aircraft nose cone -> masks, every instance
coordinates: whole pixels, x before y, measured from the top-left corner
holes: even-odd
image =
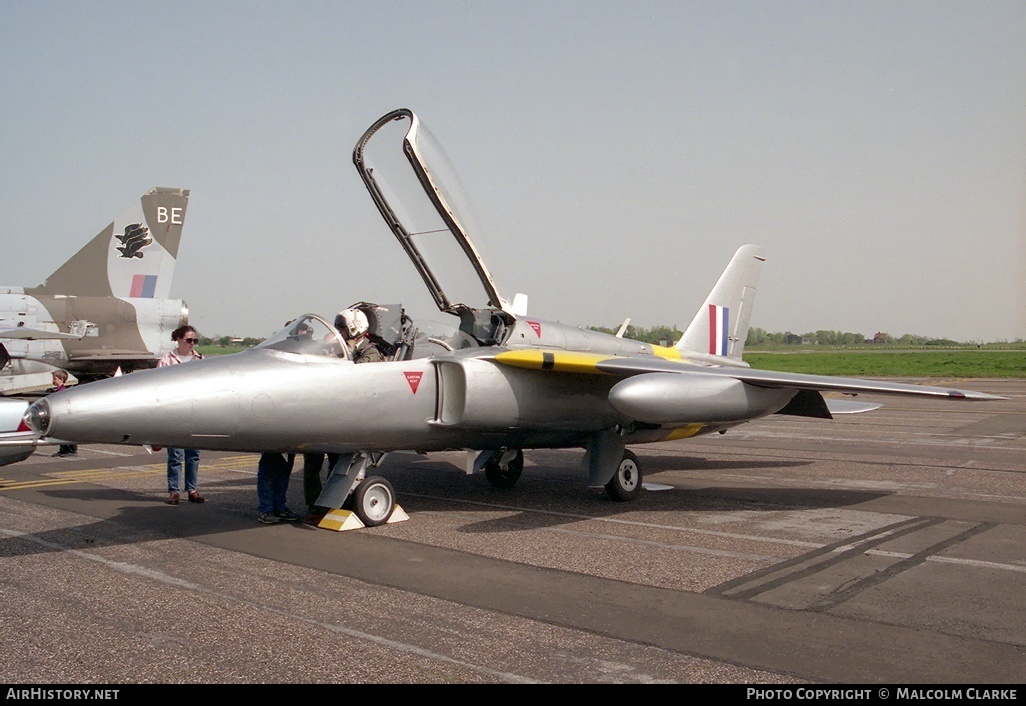
[[[229,437],[234,433],[238,418],[237,394],[234,390],[232,368],[227,360],[204,361],[142,371],[76,386],[53,394],[35,404],[33,414],[33,429],[45,430],[46,436],[74,443],[105,443],[196,448],[197,435],[204,439]]]
[[[48,434],[51,418],[50,405],[46,399],[40,399],[35,402],[26,410],[23,421],[31,431],[41,436],[45,436]]]
[[[155,398],[153,385],[148,383],[144,372],[80,385],[53,394],[34,403],[26,414],[26,423],[34,430],[45,436],[75,443],[123,443],[128,441],[133,433],[146,426],[146,415],[160,409]]]

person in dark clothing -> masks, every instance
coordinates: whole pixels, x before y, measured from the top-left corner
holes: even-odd
[[[264,524],[274,524],[297,521],[301,518],[286,506],[286,495],[291,474],[294,465],[295,455],[269,452],[261,454],[258,464],[257,479],[258,509],[258,521]]]
[[[339,458],[341,454],[331,453],[303,453],[304,464],[303,469],[304,495],[308,508],[307,515],[304,519],[305,524],[317,525],[329,509],[317,505],[316,501],[323,488],[321,473],[325,458],[327,455],[329,472]]]
[[[385,360],[385,356],[371,337],[367,316],[362,310],[351,308],[342,311],[336,317],[334,324],[343,336],[350,351],[350,356],[355,363],[379,362]]]

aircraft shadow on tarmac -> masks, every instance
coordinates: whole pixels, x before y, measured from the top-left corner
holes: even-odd
[[[887,491],[874,491],[792,487],[733,487],[723,484],[713,484],[697,488],[672,487],[667,490],[645,491],[636,503],[621,503],[611,500],[603,489],[584,486],[579,468],[539,465],[526,466],[515,487],[506,489],[494,488],[481,476],[467,477],[462,470],[449,463],[425,460],[383,470],[395,487],[404,508],[414,521],[416,512],[450,512],[456,502],[461,512],[473,512],[476,504],[482,513],[492,514],[498,509],[512,510],[517,514],[467,523],[456,530],[465,533],[490,533],[531,530],[577,523],[586,517],[603,519],[643,512],[723,513],[732,511],[775,512],[844,507],[859,504],[888,495]],[[675,456],[644,456],[644,464],[653,472],[645,478],[647,482],[672,485],[674,479],[661,477],[667,471],[745,470],[772,467],[783,468],[809,465],[800,461],[768,461],[725,462]]]
[[[678,454],[659,455],[655,454],[645,454],[641,457],[645,470],[646,478],[652,474],[664,471],[733,471],[778,468],[794,468],[812,465],[813,461],[787,460],[718,460],[695,456],[682,456]]]
[[[533,530],[578,523],[584,518],[606,519],[642,512],[722,513],[731,511],[774,512],[845,507],[882,497],[890,493],[804,487],[742,487],[719,484],[645,491],[635,504],[612,501],[603,489],[585,486],[580,468],[566,462],[529,464],[514,488],[502,489],[491,486],[482,475],[468,476],[450,461],[408,456],[382,464],[381,472],[394,485],[399,502],[415,524],[417,512],[452,512],[455,504],[464,513],[479,507],[482,514],[509,509],[516,514],[469,522],[455,531],[474,534]],[[90,548],[169,537],[185,538],[266,528],[256,523],[256,492],[253,478],[202,482],[209,502],[198,506],[183,500],[178,507],[167,506],[153,490],[137,491],[113,488],[56,488],[37,491],[40,495],[60,501],[56,507],[99,519],[93,523],[32,534],[36,541],[0,536],[0,557]],[[673,485],[669,472],[738,471],[805,466],[809,462],[778,460],[722,461],[703,458],[645,454],[646,482]],[[289,490],[290,506],[302,509],[302,474],[294,471]],[[325,532],[298,522],[290,526],[305,532]],[[133,530],[126,537],[124,527]]]
[[[199,536],[248,530],[260,531],[268,528],[257,523],[255,482],[251,479],[202,482],[202,490],[209,501],[203,504],[189,503],[183,498],[179,506],[173,507],[163,502],[164,494],[156,495],[153,490],[139,491],[99,487],[59,488],[37,491],[40,496],[60,501],[38,503],[97,519],[95,521],[69,527],[31,533],[32,540],[0,535],[0,557],[25,555],[135,543],[172,537],[186,539]],[[301,502],[302,482],[290,486],[290,503],[294,498]],[[307,532],[317,532],[317,528],[298,523],[286,523],[288,527]]]

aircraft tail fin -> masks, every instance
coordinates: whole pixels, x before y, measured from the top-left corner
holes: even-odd
[[[142,196],[139,202],[112,222],[48,277],[42,286],[24,289],[26,294],[37,295],[111,296],[121,297],[168,298],[178,253],[189,195],[188,189],[155,187]]]
[[[710,356],[729,359],[740,362],[748,331],[751,314],[760,274],[765,257],[763,249],[756,245],[745,245],[738,249],[716,283],[702,306],[675,346],[683,355],[696,354],[701,357]]]

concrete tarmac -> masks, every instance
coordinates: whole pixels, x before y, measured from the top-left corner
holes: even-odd
[[[23,463],[0,468],[0,622],[0,682],[39,684],[230,683],[528,683],[1021,684],[1026,664],[1026,380],[973,380],[956,385],[1008,396],[1008,401],[981,403],[879,396],[883,409],[826,420],[774,416],[716,436],[634,447],[650,487],[633,503],[614,503],[600,489],[586,488],[580,450],[527,450],[524,474],[514,489],[498,490],[464,471],[465,453],[389,454],[380,470],[393,484],[409,521],[339,533],[298,524],[267,526],[256,523],[255,454],[202,453],[200,487],[208,503],[165,505],[165,456],[120,446],[81,446],[78,458],[52,458],[45,448]],[[293,511],[305,511],[299,461],[288,494]]]

